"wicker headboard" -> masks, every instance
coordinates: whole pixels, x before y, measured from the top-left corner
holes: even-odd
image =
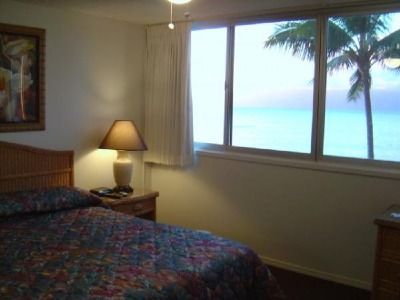
[[[42,149],[33,147],[0,141],[0,192],[8,192],[55,186],[73,186],[73,151],[59,151]]]

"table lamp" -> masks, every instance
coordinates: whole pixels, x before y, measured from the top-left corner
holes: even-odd
[[[143,151],[148,149],[144,141],[136,127],[133,121],[127,120],[116,120],[111,127],[104,138],[99,147],[101,149],[112,149],[118,151],[117,159],[114,161],[113,166],[114,178],[116,183],[115,192],[125,192],[129,193],[134,191],[130,185],[132,174],[133,164],[130,155],[128,151]]]

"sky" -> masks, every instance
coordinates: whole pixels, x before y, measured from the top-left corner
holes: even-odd
[[[311,109],[312,105],[314,66],[314,61],[304,61],[288,52],[284,52],[278,48],[267,49],[263,47],[266,40],[274,31],[276,23],[263,23],[265,24],[245,25],[237,26],[235,30],[234,100],[234,107],[285,107]],[[223,109],[226,51],[226,28],[195,31],[192,37],[192,44],[193,92],[211,103],[205,104],[205,108],[212,106],[219,111]],[[373,92],[377,105],[384,102],[378,100],[385,96],[384,107],[396,107],[400,110],[400,75],[374,66],[372,71],[373,79]],[[346,96],[349,86],[349,79],[352,72],[346,71],[341,71],[327,77],[327,106],[334,108],[358,108],[362,105],[361,101],[349,105]],[[392,27],[390,31],[400,29],[400,13],[392,14]],[[207,89],[202,88],[207,85]]]

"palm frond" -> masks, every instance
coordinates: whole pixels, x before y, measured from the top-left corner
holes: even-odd
[[[354,41],[351,35],[349,35],[346,29],[341,26],[341,18],[331,18],[328,23],[328,38],[327,53],[328,59],[342,53],[346,49],[354,49],[355,47]]]
[[[384,37],[380,40],[376,41],[372,46],[370,50],[371,52],[371,64],[379,63],[382,67],[391,71],[395,71],[396,72],[400,71],[399,67],[394,69],[392,68],[388,68],[385,64],[385,59],[396,58],[400,58],[400,30],[397,30]]]
[[[382,33],[388,31],[388,20],[389,16],[386,14],[372,14],[368,15],[359,15],[343,17],[338,17],[334,19],[343,27],[350,36],[355,36],[359,35],[364,34],[372,36],[377,36],[378,33]]]
[[[270,36],[263,46],[266,48],[270,48],[276,46],[285,50],[286,51],[291,51],[292,55],[297,56],[304,60],[310,60],[314,59],[315,55],[316,20],[307,20],[305,21],[300,21],[288,22],[278,25],[275,30],[274,34]]]
[[[371,66],[377,62],[382,64],[386,58],[395,57],[400,57],[400,30],[391,33],[382,38],[381,36],[388,33],[390,26],[390,14],[371,14],[363,15],[332,17],[328,18],[327,71],[331,73],[338,70],[356,68],[356,70],[350,78],[350,88],[347,96],[349,101],[353,101],[357,100],[359,96],[371,87]],[[267,48],[276,47],[289,51],[295,56],[299,56],[304,60],[306,59],[311,60],[315,58],[316,20],[306,20],[281,23],[275,28],[275,32],[269,37],[264,46]],[[393,70],[400,73],[400,67]]]
[[[332,72],[334,71],[344,69],[349,69],[353,67],[355,63],[352,58],[350,53],[348,52],[345,53],[339,56],[337,56],[331,59],[327,64],[327,69],[330,74],[334,73]]]
[[[364,85],[362,80],[362,76],[358,69],[352,75],[350,78],[350,83],[351,85],[349,90],[347,94],[348,101],[356,101],[359,96],[363,91]]]
[[[395,52],[400,50],[400,30],[397,30],[387,35],[380,40],[378,40],[374,46],[374,47],[373,51],[378,51],[380,55],[381,53],[383,56],[383,58],[387,58],[392,56],[389,56]]]

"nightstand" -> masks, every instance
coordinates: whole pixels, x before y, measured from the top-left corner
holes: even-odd
[[[133,193],[131,193],[124,197],[117,199],[106,197],[107,196],[102,197],[103,203],[110,207],[113,210],[136,216],[142,218],[154,221],[156,221],[156,199],[159,195],[159,193],[155,191],[146,190],[142,189],[135,189]]]
[[[400,206],[396,205],[393,205],[385,212],[374,221],[378,226],[378,232],[376,249],[374,277],[372,299],[377,300],[396,300],[400,299]]]

